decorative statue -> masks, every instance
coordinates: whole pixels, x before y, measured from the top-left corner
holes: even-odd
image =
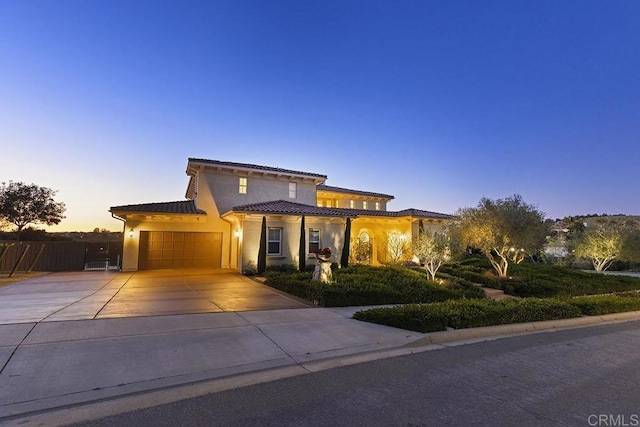
[[[332,277],[331,262],[330,258],[332,254],[330,248],[325,248],[321,249],[315,249],[311,252],[316,256],[314,272],[313,271],[312,280],[319,281],[322,283],[331,283],[333,279]]]

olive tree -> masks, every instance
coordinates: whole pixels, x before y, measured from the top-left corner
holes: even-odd
[[[544,214],[534,206],[525,203],[519,194],[503,199],[493,200],[482,198],[476,208],[462,208],[458,213],[458,231],[463,242],[470,247],[480,250],[488,259],[500,277],[506,277],[510,263],[519,263],[528,255],[533,255],[543,248],[546,237],[546,227],[544,223]]]
[[[591,225],[586,227],[576,238],[573,243],[573,247],[574,255],[581,258],[589,259],[597,273],[601,273],[609,268],[614,260],[638,261],[640,258],[640,231],[636,223],[628,221],[625,222],[621,221],[610,220],[608,221],[596,221]]]
[[[444,232],[426,230],[422,230],[413,243],[413,253],[423,264],[431,280],[435,280],[436,273],[443,263],[451,260],[451,249],[448,235]]]
[[[27,184],[20,182],[9,181],[8,183],[2,182],[0,189],[0,218],[16,226],[18,241],[20,238],[20,233],[28,224],[42,224],[51,225],[58,224],[64,218],[65,204],[61,202],[56,202],[54,198],[56,191],[46,187],[42,187],[35,184]]]

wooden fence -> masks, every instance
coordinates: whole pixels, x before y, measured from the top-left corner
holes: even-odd
[[[57,241],[27,241],[23,242],[7,241],[0,241],[0,274],[15,271],[81,271],[87,269],[118,269],[121,263],[122,253],[122,242],[79,242]]]

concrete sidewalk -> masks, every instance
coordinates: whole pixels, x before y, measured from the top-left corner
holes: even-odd
[[[12,324],[0,325],[0,419],[100,400],[273,368],[290,366],[312,361],[402,346],[423,337],[423,334],[357,321],[349,318],[355,309],[304,308],[299,309],[214,313]]]

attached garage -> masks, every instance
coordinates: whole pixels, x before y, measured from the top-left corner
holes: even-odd
[[[141,270],[150,269],[198,267],[203,268],[221,268],[222,242],[222,233],[216,232],[181,232],[159,231],[140,231],[139,261],[138,268]]]

